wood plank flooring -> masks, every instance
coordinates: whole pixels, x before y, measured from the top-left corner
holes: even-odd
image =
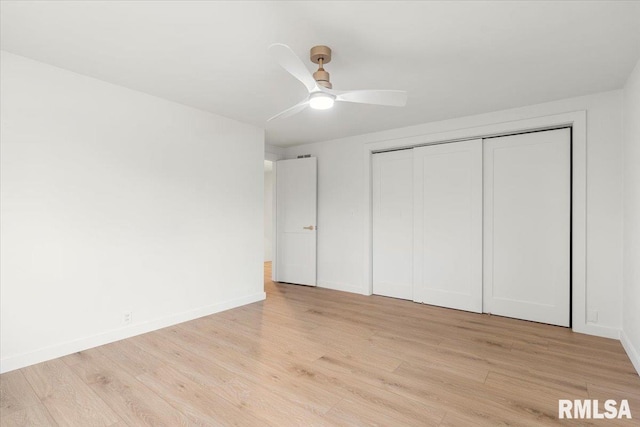
[[[640,425],[640,379],[618,341],[577,334],[567,329],[487,315],[479,315],[376,296],[368,297],[329,290],[271,283],[269,265],[264,266],[267,300],[0,375],[0,425],[5,426],[286,426],[435,426]],[[634,420],[557,420],[557,407],[559,399],[628,399]]]

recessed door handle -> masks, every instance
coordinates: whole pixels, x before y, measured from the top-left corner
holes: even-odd
[[[313,231],[314,230],[314,226],[312,225],[308,226],[303,227],[303,229],[309,230]]]

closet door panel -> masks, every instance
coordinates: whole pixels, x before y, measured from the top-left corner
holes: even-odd
[[[482,312],[482,140],[467,141],[414,148],[414,301],[475,312]]]
[[[372,200],[373,208],[373,275],[373,294],[411,300],[413,296],[413,161],[412,149],[373,154],[373,196]]]
[[[570,224],[571,206],[570,171],[570,132],[568,128],[541,132],[485,139],[484,147],[484,312],[569,327],[570,301]]]

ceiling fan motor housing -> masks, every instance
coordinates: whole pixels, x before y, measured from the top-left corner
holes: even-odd
[[[330,82],[330,75],[325,69],[324,71],[323,65],[331,61],[331,49],[326,46],[321,45],[315,46],[310,50],[310,57],[311,61],[320,65],[317,71],[312,74],[314,78],[318,84],[331,90],[332,86]]]
[[[318,84],[327,88],[330,89],[332,88],[332,84],[330,82],[330,74],[327,72],[322,68],[320,68],[320,69],[312,74],[314,78]]]

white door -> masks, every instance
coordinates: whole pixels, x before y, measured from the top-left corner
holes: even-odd
[[[413,294],[413,149],[373,154],[373,194],[372,201],[373,215],[372,276],[374,294],[412,300]]]
[[[482,312],[482,139],[414,148],[414,301],[475,312]]]
[[[276,167],[276,230],[277,235],[276,272],[276,281],[313,286],[316,286],[316,215],[317,193],[317,161],[316,157],[304,158],[278,161]]]
[[[569,128],[548,131],[486,139],[484,145],[484,312],[522,319],[564,326],[569,326],[570,300],[570,171],[570,161],[571,153]]]

